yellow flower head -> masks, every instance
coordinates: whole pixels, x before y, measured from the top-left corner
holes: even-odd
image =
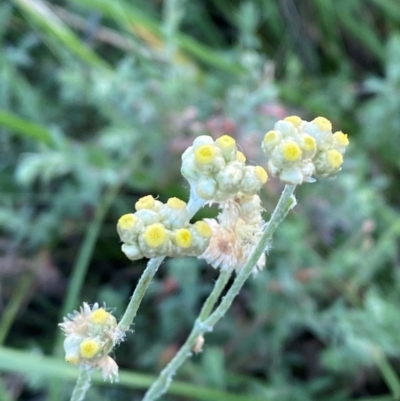
[[[202,221],[197,221],[194,225],[194,226],[199,234],[199,235],[203,237],[208,238],[212,236],[212,230],[211,228],[206,222]]]
[[[318,127],[320,129],[324,131],[330,131],[332,130],[332,126],[331,122],[327,119],[323,117],[318,117],[313,120],[313,121]]]
[[[207,164],[211,163],[214,159],[216,155],[216,150],[214,146],[212,145],[202,145],[196,149],[194,153],[195,161],[199,164]]]
[[[149,247],[154,248],[158,247],[164,244],[167,239],[167,233],[165,227],[160,223],[156,223],[148,226],[146,228],[143,234],[143,237],[146,243]]]
[[[153,196],[152,195],[148,195],[141,198],[137,201],[135,205],[135,209],[138,211],[142,209],[152,209],[155,205],[155,200]]]
[[[80,353],[81,357],[88,359],[94,358],[100,349],[100,345],[96,340],[92,339],[87,339],[89,340],[84,340],[80,345]]]
[[[291,122],[289,123],[293,124],[296,128],[300,126],[302,122],[302,120],[299,116],[295,116],[289,116],[285,118],[284,117],[284,121]]]
[[[192,244],[193,239],[192,236],[191,232],[187,229],[184,228],[176,230],[175,235],[175,239],[178,246],[182,248],[189,248]]]
[[[277,131],[271,130],[266,133],[264,137],[263,142],[267,144],[272,143],[278,140],[279,139],[279,135]]]
[[[264,168],[260,166],[256,166],[254,170],[257,178],[262,184],[265,184],[268,179],[268,175]]]
[[[105,324],[111,315],[109,312],[107,312],[104,308],[100,308],[92,312],[90,319],[91,322],[96,324],[101,325]]]
[[[177,210],[181,210],[185,209],[186,205],[186,203],[178,198],[174,197],[168,199],[167,204],[170,208]]]
[[[126,230],[133,228],[137,219],[136,218],[133,214],[124,214],[118,221],[118,225],[121,229]]]
[[[237,151],[236,156],[236,160],[240,162],[245,163],[246,159],[245,155],[240,151]]]
[[[333,136],[334,140],[341,146],[345,147],[349,145],[349,140],[347,134],[345,134],[341,131],[338,131],[333,134]]]
[[[303,146],[304,150],[309,152],[314,150],[316,147],[316,142],[314,138],[312,136],[305,134],[303,138]]]
[[[226,149],[229,150],[234,148],[236,144],[236,141],[231,137],[227,135],[224,135],[220,137],[214,142],[222,149]]]
[[[302,152],[298,144],[293,141],[288,141],[283,145],[281,150],[283,158],[287,161],[289,162],[293,162],[297,161],[301,158],[302,154]]]
[[[74,356],[70,355],[65,357],[65,361],[71,364],[76,365],[80,362],[80,358],[78,356]]]
[[[337,169],[342,165],[343,161],[343,157],[341,153],[336,150],[332,149],[327,152],[327,160],[329,164],[332,168]]]

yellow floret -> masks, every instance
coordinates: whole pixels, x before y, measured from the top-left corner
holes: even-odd
[[[201,146],[195,150],[194,154],[195,158],[195,161],[200,164],[206,164],[211,163],[214,159],[216,154],[216,150],[214,146],[212,145],[203,145]]]
[[[143,234],[143,237],[145,241],[148,246],[154,248],[163,245],[167,239],[167,233],[165,227],[160,223],[156,223],[148,226],[146,228]]]
[[[152,195],[148,195],[141,198],[137,201],[135,205],[135,209],[138,211],[144,209],[151,209],[153,208],[155,204],[155,200],[153,196]]]
[[[327,119],[323,117],[318,117],[313,120],[313,121],[318,127],[320,129],[324,131],[328,131],[332,130],[332,126],[331,122]]]
[[[198,233],[203,237],[208,238],[212,236],[212,232],[213,233],[211,228],[206,222],[202,221],[199,221],[194,224],[194,225]]]
[[[330,166],[335,169],[339,168],[342,165],[343,161],[343,157],[341,153],[336,150],[332,149],[327,152],[327,160]]]
[[[254,170],[257,178],[262,184],[266,183],[267,179],[268,179],[268,175],[264,168],[260,166],[256,166]]]
[[[263,141],[267,144],[276,141],[278,137],[277,131],[274,131],[272,130],[268,132],[265,135]]]
[[[90,316],[90,321],[96,324],[102,325],[102,324],[106,323],[110,315],[104,308],[100,308],[96,310],[92,312],[92,313]]]
[[[316,142],[314,138],[312,136],[308,135],[304,135],[303,142],[304,150],[309,151],[313,151],[316,147]]]
[[[178,246],[182,248],[189,248],[192,244],[192,240],[193,240],[191,232],[187,229],[184,228],[176,230],[175,235],[175,239]]]
[[[341,131],[338,131],[333,134],[333,137],[340,146],[344,146],[344,147],[349,145],[349,140],[347,134],[345,134]]]
[[[178,198],[174,197],[173,198],[169,198],[167,202],[167,205],[173,209],[180,210],[182,210],[186,207],[186,203]]]
[[[245,163],[246,159],[245,155],[240,151],[237,151],[236,156],[236,160],[240,162]]]
[[[80,362],[80,358],[77,356],[66,356],[65,359],[66,362],[76,365],[77,364]]]
[[[284,121],[291,122],[289,123],[293,124],[296,128],[299,127],[302,122],[302,120],[299,116],[295,116],[289,116],[285,118],[284,117]]]
[[[100,344],[95,340],[91,339],[93,340],[84,340],[80,345],[80,354],[83,358],[90,359],[94,357],[98,352],[100,348]]]
[[[294,162],[300,159],[302,155],[302,152],[299,146],[299,145],[292,141],[288,141],[290,142],[285,143],[282,148],[282,155],[285,160],[290,162]]]
[[[118,221],[118,225],[121,229],[126,230],[130,229],[131,228],[135,225],[136,219],[136,217],[132,214],[126,214],[122,216],[121,216],[119,220]]]
[[[220,137],[215,141],[221,149],[229,149],[233,148],[236,144],[236,140],[231,137],[227,135],[224,135]]]

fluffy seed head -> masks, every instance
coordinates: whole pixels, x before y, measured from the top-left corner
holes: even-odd
[[[216,150],[214,146],[212,145],[203,145],[198,148],[194,151],[195,161],[199,164],[207,164],[211,163],[214,159],[216,155]]]
[[[156,223],[148,226],[146,228],[143,234],[143,237],[146,243],[149,247],[154,248],[158,247],[164,244],[167,239],[167,234],[164,226],[160,223]]]

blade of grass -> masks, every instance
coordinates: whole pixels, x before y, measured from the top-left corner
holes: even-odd
[[[40,29],[44,31],[51,40],[55,39],[83,61],[95,67],[109,67],[107,63],[102,59],[79,39],[44,3],[39,0],[13,0],[26,16],[30,20]]]
[[[0,347],[0,371],[12,372],[16,372],[24,374],[28,376],[42,377],[48,380],[61,379],[76,380],[78,373],[78,369],[57,358],[8,348],[4,347]],[[266,401],[265,398],[260,398],[251,396],[232,394],[221,391],[193,385],[181,382],[174,381],[170,388],[170,392],[174,394],[188,397],[194,399],[208,401],[222,400],[229,401]],[[119,384],[126,387],[134,389],[145,389],[155,380],[154,376],[133,372],[123,371],[119,374]],[[108,386],[114,386],[116,385],[104,381],[99,373],[93,374],[93,382],[99,385]]]
[[[7,389],[2,379],[0,377],[0,401],[13,401],[7,390]]]
[[[22,137],[27,138],[34,139],[35,141],[44,143],[47,145],[53,145],[53,138],[51,133],[47,129],[40,125],[36,123],[28,121],[17,116],[4,110],[0,110],[0,125],[1,125],[13,131]]]
[[[136,7],[129,3],[122,1],[114,2],[102,0],[70,0],[68,1],[84,6],[101,13],[108,18],[113,19],[116,23],[124,26],[131,31],[133,29],[140,32],[149,43],[154,46],[164,45],[161,33],[160,23],[147,15]],[[189,54],[197,58],[201,61],[209,65],[237,75],[242,71],[241,67],[221,55],[216,51],[202,44],[188,36],[180,33],[176,39],[178,46]]]
[[[2,314],[2,318],[0,322],[0,345],[3,344],[12,325],[14,321],[27,292],[32,283],[35,275],[31,272],[27,272],[21,279],[16,289],[9,300],[5,309]]]
[[[382,350],[376,348],[373,353],[375,358],[374,358],[384,380],[391,392],[394,400],[400,400],[400,380],[396,372]]]

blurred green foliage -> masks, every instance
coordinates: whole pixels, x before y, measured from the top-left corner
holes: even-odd
[[[204,352],[186,363],[166,399],[282,400],[367,401],[400,400],[400,318],[399,206],[400,80],[400,9],[396,0],[351,0],[296,2],[292,0],[215,1],[193,2],[180,0],[150,1],[62,0],[50,3],[39,0],[15,0],[0,3],[0,363],[0,400],[64,400],[70,393],[75,372],[61,360],[58,321],[82,302],[106,302],[120,318],[145,262],[130,264],[120,251],[114,224],[120,215],[131,211],[137,198],[149,192],[164,201],[170,196],[187,197],[188,187],[179,174],[180,155],[196,135],[234,135],[250,161],[266,165],[258,149],[262,136],[277,120],[294,113],[308,119],[320,114],[332,119],[335,128],[348,132],[351,142],[343,170],[335,180],[303,185],[297,192],[299,205],[279,229],[268,258],[268,269],[247,282],[230,313],[206,339]],[[93,387],[87,399],[139,400],[152,378],[168,361],[186,337],[202,303],[212,287],[217,272],[193,259],[167,260],[149,290],[128,340],[115,353],[123,372],[120,386]],[[279,196],[281,184],[271,179],[262,195],[267,216]]]

